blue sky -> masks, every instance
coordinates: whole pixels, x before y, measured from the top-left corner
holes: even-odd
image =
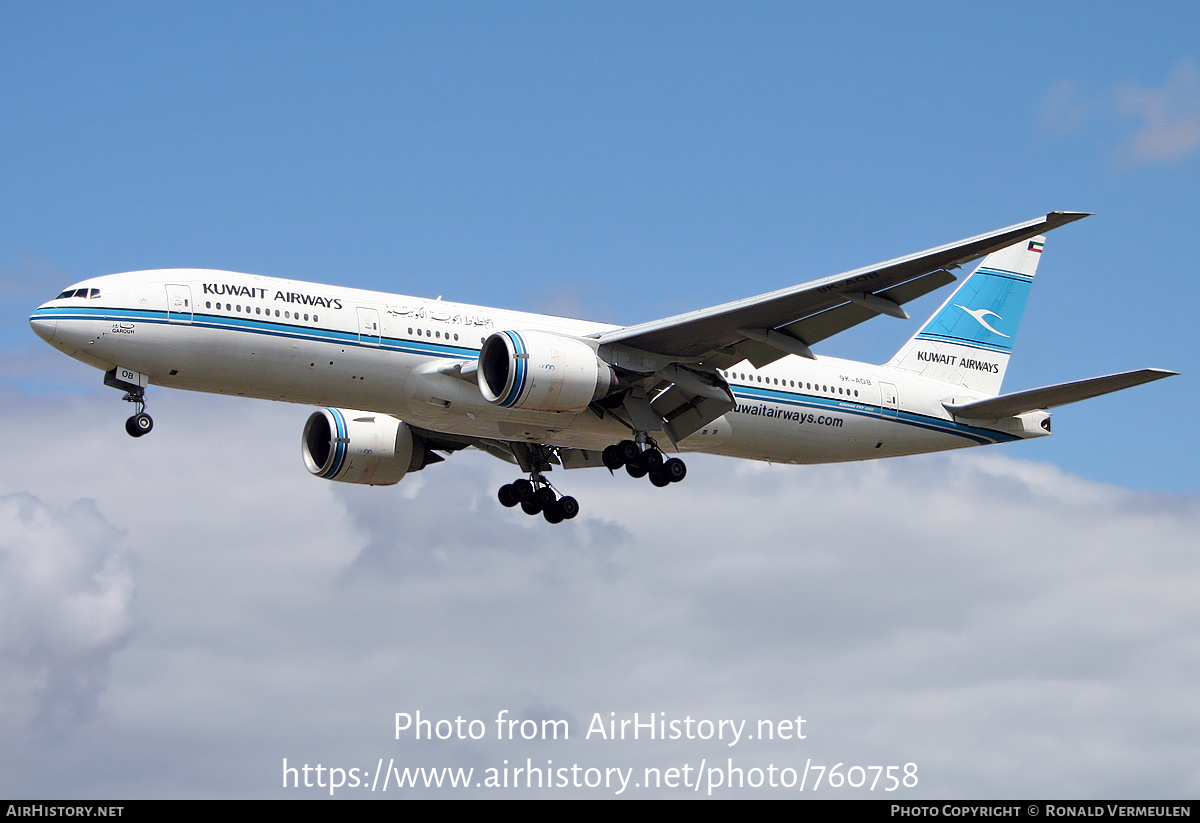
[[[226,268],[510,307],[553,310],[619,323],[653,319],[875,262],[1063,208],[1098,213],[1052,237],[1009,381],[1016,389],[1148,364],[1185,372],[1185,376],[1084,411],[1063,410],[1077,436],[1039,445],[1039,455],[1100,479],[1151,488],[1196,490],[1196,474],[1175,461],[1138,460],[1140,454],[1196,448],[1195,433],[1146,418],[1147,405],[1189,407],[1195,347],[1178,339],[1198,292],[1184,240],[1195,222],[1200,69],[1189,50],[1199,14],[1187,4],[1166,4],[1154,15],[1123,8],[1010,6],[1002,18],[956,5],[826,7],[760,4],[746,10],[718,4],[544,5],[257,4],[253,6],[83,4],[64,10],[20,3],[5,10],[2,152],[7,195],[0,207],[0,258],[22,287],[10,307],[10,345],[36,345],[17,320],[37,299],[68,281],[114,271],[177,266]],[[824,347],[828,353],[882,362],[912,330],[882,320]],[[1110,440],[1118,454],[1096,455],[1095,441]]]
[[[1179,551],[1166,566],[1192,580],[1183,545],[1195,537],[1197,361],[1192,315],[1200,300],[1192,240],[1200,213],[1200,9],[1194,3],[1104,4],[494,3],[211,3],[7,3],[0,11],[0,313],[6,420],[44,446],[38,468],[11,463],[2,492],[19,495],[80,551],[66,589],[119,559],[138,598],[117,596],[111,632],[96,641],[102,690],[66,693],[95,749],[135,733],[137,712],[121,713],[157,653],[203,659],[220,627],[196,648],[172,599],[191,574],[154,562],[162,548],[134,503],[146,484],[162,484],[161,459],[202,437],[221,454],[229,443],[284,456],[254,498],[283,521],[291,517],[264,489],[285,487],[345,524],[355,546],[325,597],[371,597],[343,580],[378,560],[386,516],[357,489],[319,489],[291,456],[305,410],[158,392],[154,444],[135,452],[119,427],[127,409],[91,369],[65,360],[28,331],[29,310],[74,280],[151,267],[213,267],[632,324],[852,269],[1063,209],[1097,213],[1050,235],[1005,385],[1013,390],[1153,365],[1182,376],[1056,411],[1054,438],[1002,448],[963,469],[956,458],[862,467],[859,476],[799,469],[778,475],[805,494],[816,478],[837,478],[850,495],[910,486],[916,476],[947,495],[960,471],[990,495],[1068,495],[1075,505],[1172,512],[1143,529]],[[5,792],[63,796],[79,793],[230,795],[268,793],[268,780],[156,773],[139,780],[139,765],[104,783],[83,767],[69,781],[26,770]],[[403,485],[395,505],[423,501],[431,543],[450,555],[427,590],[488,577],[454,552],[482,536],[436,539],[437,514],[471,493],[473,473],[440,466]],[[637,580],[648,548],[642,516],[616,508],[571,538],[527,535],[510,524],[498,545],[618,546],[617,579]],[[221,465],[175,463],[179,515],[150,517],[166,534],[187,531],[198,513],[221,507]],[[818,353],[882,363],[917,327],[881,318],[821,346]],[[14,622],[1,652],[28,660],[30,682],[72,666],[67,639],[30,640]],[[3,720],[52,766],[63,753],[41,732],[47,692],[8,686],[28,699]],[[731,562],[737,551],[678,512],[666,516],[701,564]],[[1001,785],[968,769],[940,786],[943,794],[1054,793],[1054,784]],[[203,553],[229,535],[183,540],[217,582],[230,559]],[[1133,784],[1152,794],[1196,795],[1194,777]],[[530,683],[517,691],[535,705],[568,703],[569,692]],[[1067,779],[1065,796],[1091,796],[1109,771]],[[330,648],[306,644],[285,666],[317,667]],[[274,557],[275,532],[245,536],[244,552]],[[719,672],[722,655],[696,650],[683,670]],[[880,620],[926,625],[916,605],[900,603]],[[708,680],[703,702],[732,711],[734,696]],[[869,749],[863,725],[843,706],[843,734]],[[111,461],[140,465],[124,484],[104,480]],[[562,622],[573,604],[538,600],[544,620]],[[582,597],[595,568],[559,570]],[[1061,521],[1035,556],[1075,541]],[[635,629],[607,624],[602,608],[580,637]],[[703,587],[676,592],[682,616],[704,597]],[[281,614],[303,614],[306,587],[297,585]],[[237,749],[233,733],[182,748]],[[247,592],[237,603],[247,621],[266,607]],[[352,745],[362,734],[333,729],[312,736]],[[504,519],[479,486],[481,522]],[[1147,628],[1162,648],[1194,640]],[[14,513],[13,539],[40,546]],[[287,645],[286,635],[255,631],[255,643]],[[735,471],[727,461],[710,462],[710,480]],[[351,686],[334,681],[320,694],[343,698]],[[909,310],[917,318],[933,310],[940,294]],[[563,674],[531,664],[543,684]],[[1181,604],[1176,620],[1194,627],[1195,614]],[[464,461],[490,478],[503,467]],[[76,500],[95,500],[93,515],[71,508]],[[755,506],[735,487],[729,506]],[[856,568],[829,584],[855,586]],[[1132,681],[1104,673],[1101,688]],[[69,480],[44,465],[71,465]],[[786,531],[765,540],[802,543]],[[948,742],[931,730],[929,751]],[[230,531],[250,520],[230,513]],[[494,705],[485,688],[470,699]]]

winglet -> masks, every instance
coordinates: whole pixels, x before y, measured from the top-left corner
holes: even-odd
[[[1047,229],[1054,228],[1095,214],[1088,212],[1064,211],[1054,211],[1047,213],[1046,218],[1048,224]]]

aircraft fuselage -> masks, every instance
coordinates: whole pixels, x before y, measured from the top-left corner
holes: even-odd
[[[385,413],[422,429],[474,438],[599,450],[629,435],[629,427],[614,415],[510,409],[486,401],[476,384],[454,373],[454,365],[477,361],[484,339],[500,330],[538,330],[579,339],[615,328],[605,324],[222,271],[173,269],[104,276],[84,281],[36,310],[30,322],[39,335],[66,354],[105,371],[118,367],[142,374],[150,385]],[[822,357],[811,359],[791,356],[757,369],[745,361],[720,371],[732,391],[737,407],[678,442],[679,450],[791,463],[848,461],[943,450],[1048,434],[1045,411],[978,426],[955,420],[942,403],[965,403],[983,395],[891,368]]]

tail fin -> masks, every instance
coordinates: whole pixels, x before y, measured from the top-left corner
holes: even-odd
[[[992,395],[999,393],[1023,311],[1045,240],[1040,236],[1016,244],[989,255],[924,325],[897,353],[887,365],[894,368],[915,372],[921,376]]]

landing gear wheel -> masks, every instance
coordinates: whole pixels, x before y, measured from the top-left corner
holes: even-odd
[[[625,462],[620,445],[610,445],[603,450],[602,455],[603,464],[613,472],[625,465]]]
[[[104,385],[124,391],[123,400],[134,404],[135,414],[127,419],[125,426],[127,433],[133,437],[142,437],[153,429],[153,422],[150,416],[145,413],[145,387],[134,382],[130,382],[116,377],[119,368],[115,367],[104,374]],[[126,369],[121,373],[135,374]]]
[[[556,501],[544,509],[542,513],[545,520],[552,524],[561,523],[564,519],[564,514],[559,504]]]
[[[556,524],[575,517],[581,508],[575,498],[565,496],[561,497],[539,470],[535,469],[529,472],[528,478],[522,478],[498,488],[497,497],[502,505],[510,508],[519,505],[522,511],[531,516],[541,514],[548,523]],[[616,453],[618,446],[610,447],[609,455]]]
[[[507,484],[499,488],[498,496],[499,502],[507,508],[511,508],[515,506],[520,502],[513,484]]]
[[[656,449],[648,449],[642,453],[641,458],[642,465],[651,473],[655,472],[661,468],[664,462],[663,454]]]
[[[618,449],[623,461],[626,465],[630,464],[638,460],[641,454],[641,450],[637,443],[631,440],[623,440],[615,447]]]
[[[671,478],[661,471],[651,471],[649,475],[650,480],[653,485],[660,488],[665,487],[671,483]]]
[[[682,480],[686,477],[687,470],[684,462],[677,458],[672,458],[667,460],[662,469],[663,474],[665,474],[671,482],[678,482]]]
[[[627,463],[625,467],[627,473],[634,478],[640,478],[646,475],[647,471],[645,467],[642,465],[640,460]]]
[[[520,503],[531,502],[535,497],[536,491],[532,483],[527,479],[522,478],[514,482],[512,485]]]
[[[128,434],[133,437],[140,437],[150,432],[153,427],[153,420],[146,412],[140,412],[127,419],[125,427]]]

